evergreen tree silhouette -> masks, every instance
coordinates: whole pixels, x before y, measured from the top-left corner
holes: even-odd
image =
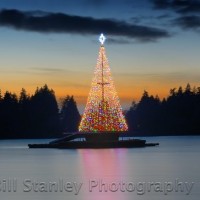
[[[35,94],[31,97],[30,101],[31,111],[31,121],[30,125],[32,134],[34,134],[35,137],[39,137],[43,138],[48,137],[52,137],[59,136],[59,120],[58,107],[54,91],[51,89],[49,89],[47,85],[42,86],[44,87],[38,88],[36,89]]]
[[[16,94],[6,91],[3,98],[1,100],[1,127],[0,125],[1,130],[0,130],[2,134],[1,133],[1,137],[6,138],[17,138],[17,133],[16,135],[19,126],[19,122],[18,115],[19,114],[18,101]]]
[[[30,137],[28,133],[30,132],[30,125],[31,127],[30,119],[31,115],[30,104],[30,96],[28,95],[27,94],[25,89],[23,87],[20,93],[19,100],[18,105],[19,103],[19,118],[20,122],[19,127],[19,136],[23,138],[25,138]]]
[[[80,121],[81,118],[75,101],[73,96],[66,96],[63,101],[62,104],[61,113],[60,111],[61,119],[61,123],[62,131],[67,132],[74,132],[78,131],[78,128]]]

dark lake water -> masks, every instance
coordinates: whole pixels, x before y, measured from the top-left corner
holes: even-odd
[[[155,147],[151,147],[131,149],[109,149],[93,150],[95,149],[73,150],[43,149],[27,149],[27,143],[42,143],[50,141],[48,140],[20,140],[0,141],[0,200],[63,200],[68,199],[72,200],[76,199],[85,200],[146,200],[198,200],[200,196],[200,137],[194,136],[187,137],[149,137],[146,141],[153,142],[159,142],[161,146]]]

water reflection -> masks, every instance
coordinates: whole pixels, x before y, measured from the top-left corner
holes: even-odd
[[[86,200],[93,199],[116,200],[120,200],[125,199],[125,193],[121,191],[119,185],[123,179],[123,175],[127,168],[125,158],[126,160],[126,149],[111,149],[97,150],[87,149],[89,150],[83,149],[85,150],[79,150],[78,152],[80,156],[80,164],[82,172],[84,186],[82,198]],[[120,159],[123,157],[124,162]]]

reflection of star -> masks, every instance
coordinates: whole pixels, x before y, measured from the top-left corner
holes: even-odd
[[[106,39],[106,38],[102,33],[99,38],[100,43],[103,45]]]

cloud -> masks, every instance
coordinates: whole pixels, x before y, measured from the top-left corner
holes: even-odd
[[[178,15],[173,15],[175,16],[174,19],[169,19],[170,24],[180,27],[183,29],[188,29],[196,31],[199,31],[200,25],[200,0],[149,0],[153,3],[154,7],[154,8],[163,10],[164,9],[169,11],[173,11],[175,14],[179,14]]]
[[[162,14],[164,15],[160,15],[155,18],[159,19],[167,19],[171,17],[169,14]]]
[[[59,68],[47,68],[33,67],[34,68],[29,68],[36,71],[46,72],[50,72],[54,73],[57,72],[61,72],[61,73],[66,71],[66,70]]]
[[[177,18],[172,21],[172,23],[179,26],[184,29],[188,29],[199,30],[200,28],[200,16],[192,15],[188,16],[182,16]]]
[[[117,73],[113,74],[117,77],[120,77],[124,79],[125,78],[126,80],[129,79],[147,80],[151,82],[158,82],[162,83],[163,82],[169,83],[170,82],[182,82],[180,81],[186,82],[190,82],[191,80],[197,82],[199,81],[200,76],[198,73],[194,73],[187,70],[183,71],[167,72],[164,72],[166,73],[160,72],[153,73],[155,72],[149,73],[141,73],[143,72],[137,73]]]
[[[149,0],[154,3],[154,8],[159,9],[171,9],[177,12],[178,13],[186,14],[189,13],[199,13],[200,11],[200,0]]]
[[[114,38],[107,38],[107,43],[114,44],[130,44],[130,40],[122,38],[116,38],[118,39]]]
[[[186,13],[184,14],[189,13],[199,13],[200,11],[200,1],[194,0],[193,1],[191,0],[190,1],[188,0],[187,3],[187,5],[183,7],[183,8],[178,11],[181,13]]]
[[[95,7],[99,6],[97,7],[105,5],[108,1],[106,0],[85,0],[84,3],[88,5],[97,6]]]
[[[153,41],[162,38],[170,37],[168,31],[162,29],[146,26],[136,25],[124,22],[125,21],[119,21],[112,19],[97,19],[90,17],[75,16],[62,13],[47,13],[45,11],[43,15],[42,11],[32,12],[24,12],[17,10],[9,10],[5,9],[0,11],[0,26],[10,27],[17,30],[21,30],[37,32],[42,33],[62,33],[77,34],[81,35],[85,34],[96,35],[102,32],[114,36],[118,36],[131,39],[135,39],[141,41]]]
[[[164,0],[149,0],[153,3],[154,7],[154,8],[159,9],[166,9],[170,7],[171,3],[170,1]]]

